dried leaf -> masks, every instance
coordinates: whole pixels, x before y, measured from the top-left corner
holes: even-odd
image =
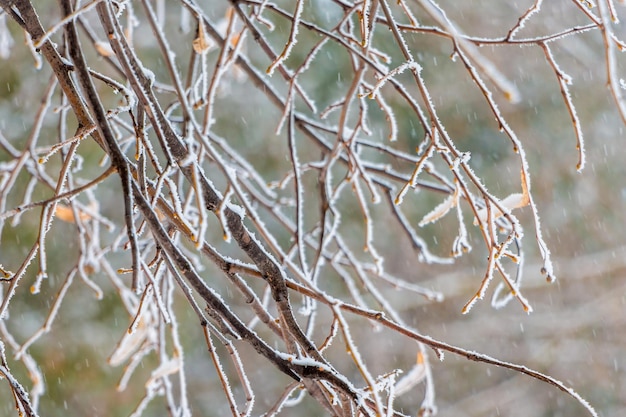
[[[152,371],[150,378],[146,381],[145,386],[149,386],[154,383],[159,379],[175,373],[179,371],[181,367],[181,362],[180,357],[173,357],[175,358],[165,360],[160,366]]]
[[[458,189],[456,189],[454,193],[449,196],[443,202],[437,206],[430,212],[419,222],[419,226],[422,227],[428,224],[432,223],[436,221],[445,215],[453,208],[458,204]]]
[[[425,379],[426,375],[426,362],[424,357],[422,353],[418,351],[416,360],[416,364],[406,373],[399,379],[395,385],[395,392],[397,396],[399,396],[410,391],[414,387],[420,383]]]
[[[500,205],[504,208],[509,211],[527,206],[530,202],[530,198],[525,175],[523,169],[521,172],[521,181],[522,193],[517,193],[511,194],[500,201]],[[483,222],[487,221],[487,207],[479,209],[477,213],[479,219],[475,219],[474,224],[477,225],[478,221]],[[493,208],[492,216],[493,220],[501,217],[504,213],[496,207]]]
[[[108,43],[100,41],[95,41],[94,46],[96,50],[101,56],[105,57],[109,57],[114,55],[114,51]]]
[[[114,351],[108,359],[108,363],[113,366],[118,366],[130,359],[133,354],[135,354],[146,340],[152,340],[155,336],[155,332],[152,321],[153,317],[149,312],[145,312],[145,317],[141,317],[137,326],[134,330],[129,329],[129,331],[125,333],[119,341]]]
[[[210,39],[206,34],[203,21],[201,22],[198,28],[198,36],[192,43],[194,51],[199,54],[205,54],[213,47],[213,43]]]
[[[55,217],[63,221],[70,223],[75,223],[75,219],[74,214],[71,208],[61,204],[57,204],[55,211]],[[85,221],[91,219],[90,215],[79,210],[79,217],[81,221]]]
[[[230,46],[234,49],[238,44],[241,38],[241,32],[235,34],[231,37]]]

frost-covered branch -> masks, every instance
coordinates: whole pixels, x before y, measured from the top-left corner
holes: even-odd
[[[582,396],[552,376],[430,337],[416,330],[392,290],[425,304],[441,301],[445,294],[421,283],[421,264],[450,269],[465,256],[481,268],[459,310],[466,313],[494,289],[492,305],[498,308],[515,298],[520,312],[532,312],[531,301],[522,291],[522,248],[535,248],[544,263],[530,274],[556,279],[531,183],[537,180],[525,148],[532,139],[511,116],[531,90],[518,79],[506,60],[522,46],[540,53],[575,134],[579,171],[585,166],[585,119],[576,111],[575,80],[557,55],[561,44],[591,32],[601,36],[609,91],[621,116],[626,121],[616,50],[625,46],[616,29],[619,11],[612,2],[598,4],[599,14],[575,0],[571,7],[586,23],[534,33],[529,27],[549,13],[539,0],[493,34],[469,33],[450,11],[432,1],[326,1],[323,11],[312,2],[226,1],[209,5],[191,0],[59,2],[58,8],[35,5],[28,0],[0,0],[0,54],[13,47],[3,21],[11,20],[23,31],[36,63],[50,70],[33,109],[23,109],[23,139],[13,125],[0,133],[0,253],[4,253],[10,229],[25,243],[18,256],[0,256],[0,319],[1,375],[6,380],[19,413],[35,416],[46,382],[32,352],[62,328],[61,318],[84,286],[96,306],[115,298],[129,319],[107,362],[112,366],[125,365],[118,375],[117,390],[133,390],[132,380],[141,379],[131,413],[142,416],[160,397],[171,414],[191,416],[198,374],[189,370],[211,364],[210,400],[221,402],[231,415],[277,414],[286,407],[299,407],[307,394],[329,415],[405,415],[434,415],[436,374],[430,364],[445,352],[530,376],[570,394],[592,415],[598,415]],[[489,140],[501,141],[507,157],[497,174],[511,193],[498,189],[450,116],[452,107],[467,96],[474,108],[458,121],[467,132],[478,116]],[[25,336],[13,315],[22,301],[53,291],[42,320]],[[400,343],[412,360],[394,362],[395,354],[381,355],[372,339],[379,332]],[[29,372],[22,382],[12,370],[18,366]],[[201,358],[193,349],[199,342],[206,350]],[[530,206],[530,220],[517,215]],[[14,354],[10,370],[5,345]],[[534,239],[523,235],[527,226],[534,230]],[[442,72],[430,62],[446,61]]]

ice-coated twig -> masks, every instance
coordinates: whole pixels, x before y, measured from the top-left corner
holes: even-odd
[[[302,179],[302,169],[298,158],[295,133],[294,118],[295,105],[292,99],[288,104],[289,108],[288,113],[288,138],[290,158],[292,163],[295,193],[296,215],[296,245],[298,249],[298,254],[301,268],[305,275],[309,275],[309,269],[306,257],[304,241],[303,242],[304,226],[303,212],[305,202],[304,197]]]
[[[269,408],[265,415],[267,417],[272,417],[280,413],[283,407],[288,406],[294,406],[298,404],[304,397],[305,392],[302,388],[301,384],[297,382],[293,382],[286,387],[280,397],[273,406]],[[297,396],[295,400],[290,398],[295,391],[300,389]]]
[[[507,34],[505,40],[509,41],[513,38],[518,31],[524,28],[527,21],[534,15],[538,13],[541,9],[544,0],[535,0],[535,3],[529,8],[528,8],[526,12],[520,16],[517,23],[511,28]]]
[[[57,295],[55,300],[43,325],[25,342],[21,346],[14,354],[15,359],[19,359],[28,349],[29,347],[44,335],[49,332],[63,301],[68,290],[72,283],[77,271],[77,268],[73,268],[67,276]]]
[[[417,71],[421,71],[421,68],[419,64],[412,60],[410,60],[395,68],[384,76],[380,78],[370,91],[367,93],[370,98],[375,98],[381,88],[390,78],[402,73],[407,70]]]
[[[30,401],[28,395],[16,378],[15,378],[6,365],[6,362],[3,357],[2,363],[0,366],[0,375],[5,379],[6,379],[11,389],[15,402],[15,407],[21,415],[25,415],[28,417],[37,417],[38,415],[35,410]],[[2,344],[2,352],[4,348]]]
[[[44,394],[45,390],[44,380],[42,373],[33,357],[28,352],[21,356],[21,360],[28,372],[33,385],[29,395],[23,387],[11,372],[8,365],[6,356],[4,340],[13,350],[17,350],[19,346],[12,334],[8,331],[5,320],[0,320],[0,336],[2,336],[2,340],[0,340],[0,374],[9,384],[15,401],[15,405],[18,412],[22,412],[29,417],[38,417],[37,410],[40,397]]]
[[[600,26],[604,44],[607,82],[622,121],[626,124],[626,101],[623,95],[619,80],[616,59],[616,46],[614,41],[615,37],[612,29],[610,8],[604,1],[600,1],[598,5],[600,12],[600,17],[602,24]],[[620,50],[624,50],[624,44],[619,45]]]
[[[43,43],[47,42],[50,37],[56,32],[63,27],[69,22],[77,19],[80,15],[85,13],[94,8],[101,0],[94,0],[84,5],[79,9],[68,15],[55,24],[42,36],[34,42],[33,46],[37,49],[41,47]]]
[[[367,384],[370,391],[374,398],[377,415],[384,415],[383,408],[379,392],[375,387],[375,382],[364,362],[359,352],[357,344],[354,341],[350,332],[348,324],[339,308],[336,305],[332,307],[334,317],[338,320],[339,329],[342,334],[346,348],[347,353],[351,358],[355,365]]]
[[[295,10],[293,16],[291,20],[291,28],[288,40],[282,52],[272,63],[266,70],[267,74],[271,76],[277,66],[282,65],[283,61],[287,59],[290,55],[293,48],[296,45],[299,27],[300,20],[304,6],[304,0],[296,0]]]
[[[236,402],[227,377],[225,373],[220,359],[217,353],[209,331],[211,329],[206,324],[203,328],[206,342],[208,350],[219,378],[228,403],[233,416],[238,416],[239,414],[237,408]]]
[[[558,79],[562,95],[571,118],[575,133],[577,142],[576,147],[579,157],[577,169],[580,173],[584,168],[585,164],[585,149],[582,129],[581,124],[571,97],[569,86],[572,82],[571,77],[564,72],[557,64],[548,44],[544,42],[539,44],[544,51],[547,61],[553,69]]]

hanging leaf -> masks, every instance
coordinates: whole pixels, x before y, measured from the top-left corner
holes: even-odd
[[[204,54],[208,52],[213,46],[213,42],[211,40],[207,35],[205,31],[204,23],[200,22],[198,29],[198,36],[194,40],[192,44],[194,51],[199,54]]]

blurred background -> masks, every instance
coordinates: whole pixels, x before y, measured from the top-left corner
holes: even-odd
[[[539,211],[544,237],[552,253],[557,281],[549,285],[543,276],[529,207],[515,211],[524,229],[524,293],[535,311],[527,315],[515,299],[502,309],[494,310],[488,300],[494,289],[465,316],[460,310],[477,289],[484,274],[487,254],[478,233],[466,217],[474,250],[451,265],[422,264],[406,238],[382,218],[375,228],[375,241],[390,273],[444,295],[441,302],[429,301],[413,293],[382,286],[381,291],[410,325],[438,340],[529,367],[565,382],[593,405],[602,417],[626,416],[626,297],[626,152],[624,127],[608,89],[604,44],[599,30],[590,30],[549,43],[559,67],[573,79],[570,89],[585,138],[586,168],[577,173],[576,136],[555,75],[539,46],[485,45],[479,49],[520,90],[520,100],[514,104],[496,96],[502,113],[526,149],[534,199]],[[124,392],[114,390],[123,370],[105,363],[129,325],[129,316],[104,272],[92,276],[105,293],[100,301],[86,285],[73,284],[50,331],[28,350],[41,368],[46,388],[39,410],[42,416],[80,415],[121,416],[130,414],[144,393],[144,383],[155,365],[146,356]],[[500,132],[484,100],[460,62],[451,60],[451,41],[433,34],[407,34],[407,43],[419,63],[441,120],[459,150],[472,152],[471,165],[491,192],[501,198],[519,190],[519,160],[509,140]],[[523,375],[449,355],[441,363],[431,356],[439,416],[584,416],[586,412],[575,400],[553,387]],[[218,95],[214,130],[251,163],[268,182],[281,180],[290,167],[285,136],[274,133],[280,114],[247,77],[229,73]],[[0,133],[17,149],[22,150],[31,131],[34,114],[52,73],[46,63],[38,70],[18,26],[2,15],[14,43],[0,61]],[[38,271],[32,265],[11,304],[9,320],[3,322],[20,345],[43,325],[66,275],[79,253],[74,224],[56,221],[48,236],[49,277],[37,296],[27,291]],[[216,416],[229,414],[195,317],[181,297],[177,305],[184,345],[189,399],[194,415]],[[462,33],[478,38],[502,38],[534,2],[442,1],[438,3]],[[332,44],[320,52],[300,81],[320,110],[335,102],[347,89],[353,76],[348,55]],[[353,336],[377,373],[415,364],[416,344],[354,318]],[[589,24],[577,1],[549,1],[515,36],[531,38]],[[26,213],[16,227],[6,220],[0,243],[0,262],[11,271],[23,260],[38,235],[39,210]],[[238,345],[257,395],[258,414],[275,402],[286,377],[261,363],[251,349]],[[180,7],[176,2],[157,2],[166,22],[164,27],[182,69],[188,64],[194,34],[182,26]],[[416,229],[435,255],[448,257],[457,228],[453,213],[434,224]],[[403,101],[390,99],[400,128],[395,148],[412,154],[424,135]],[[168,80],[151,29],[140,24],[135,35],[137,53],[159,82]],[[112,176],[97,189],[101,213],[118,225],[122,218],[118,179]],[[336,3],[328,0],[306,2],[303,19],[331,28],[344,13]],[[405,215],[415,226],[444,196],[423,191],[410,198]],[[88,141],[80,147],[85,179],[96,175],[103,152]],[[354,231],[354,246],[363,245],[362,214],[347,202],[342,227]],[[287,66],[300,64],[319,37],[303,29]],[[215,268],[208,264],[204,273],[235,310],[246,303],[229,291]],[[374,141],[385,142],[389,125],[374,103],[369,118]],[[279,51],[289,33],[290,23],[267,12],[277,29],[267,35]],[[248,36],[244,52],[261,72],[271,63]],[[60,20],[55,3],[35,5],[45,28]],[[27,372],[4,339],[11,370],[29,390]],[[7,386],[0,380],[0,416],[15,416],[13,401]],[[20,204],[29,176],[21,173],[16,190],[6,197],[5,211]],[[45,117],[40,145],[58,143],[55,117]],[[396,400],[413,414],[423,395],[420,386]],[[301,407],[284,410],[283,415],[321,415],[321,409],[307,397]],[[201,6],[208,17],[218,23],[226,14],[227,2]],[[380,34],[373,45],[398,59],[398,49],[386,50],[387,33]],[[165,415],[162,400],[153,401],[144,415]],[[423,25],[433,24],[415,3],[407,2]],[[110,262],[118,267],[129,266],[126,255],[112,255]],[[103,58],[92,55],[89,64],[111,72]],[[270,82],[283,94],[287,91],[282,79],[275,74]],[[52,158],[44,169],[57,175],[61,162]],[[33,201],[48,197],[47,190],[36,188]],[[623,57],[617,54],[616,74],[623,76]],[[620,3],[615,5],[618,17],[626,17],[626,8]],[[0,148],[0,165],[13,159]],[[300,151],[312,155],[316,148],[304,143]],[[614,24],[615,34],[624,40],[623,26]],[[340,346],[329,349],[328,356],[340,357]],[[215,65],[218,49],[209,53],[209,63]],[[113,241],[119,230],[101,232]],[[99,29],[95,14],[85,15]],[[291,2],[279,2],[292,14]],[[210,178],[223,187],[224,177]],[[138,20],[142,20],[141,8],[136,5]],[[0,42],[9,42],[5,29]]]

